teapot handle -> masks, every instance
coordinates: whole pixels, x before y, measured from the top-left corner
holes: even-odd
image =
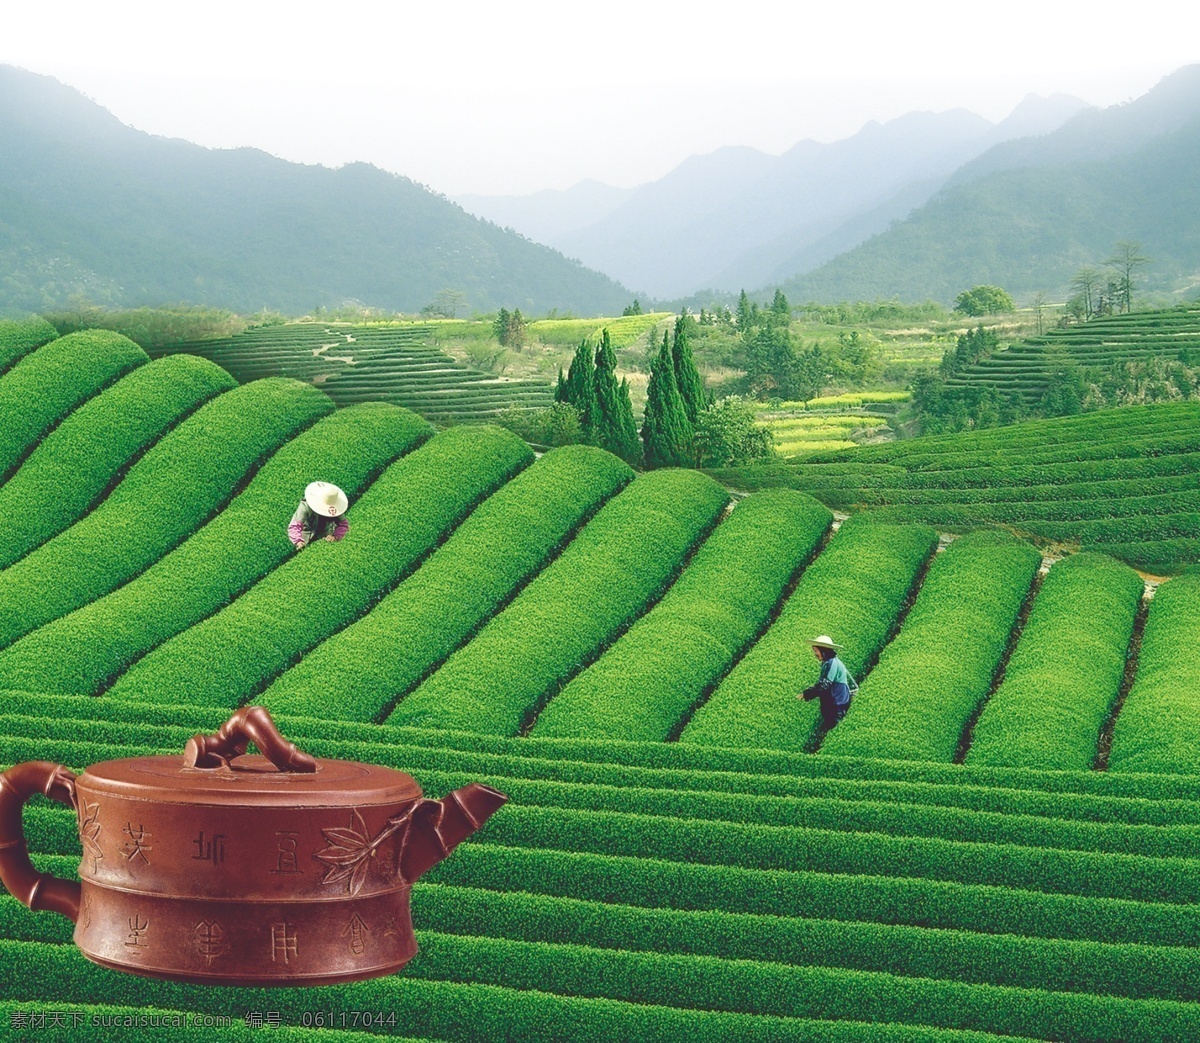
[[[40,793],[71,807],[75,806],[75,774],[64,766],[46,761],[30,761],[13,766],[0,775],[0,879],[11,894],[34,911],[47,910],[58,912],[74,922],[79,915],[81,884],[38,871],[30,860],[23,828],[22,808],[32,795]]]
[[[215,734],[194,736],[186,745],[183,757],[184,767],[211,768],[229,764],[230,759],[245,753],[250,741],[282,772],[312,773],[316,771],[316,760],[283,738],[266,708],[261,706],[248,706],[237,710]]]

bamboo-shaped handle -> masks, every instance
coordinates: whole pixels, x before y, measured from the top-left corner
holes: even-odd
[[[0,880],[12,895],[32,910],[55,910],[75,922],[79,912],[81,889],[80,884],[40,872],[31,864],[23,828],[22,809],[30,797],[38,792],[73,807],[75,774],[64,766],[46,761],[32,761],[15,765],[0,775]]]
[[[236,711],[216,733],[211,735],[198,735],[189,740],[185,748],[183,762],[186,767],[216,767],[228,764],[229,760],[244,753],[251,742],[282,772],[312,773],[316,771],[316,760],[282,737],[265,706],[248,706]]]

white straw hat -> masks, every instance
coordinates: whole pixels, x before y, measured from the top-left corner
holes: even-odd
[[[844,647],[834,642],[830,636],[826,635],[822,635],[810,640],[809,644],[815,647],[822,647],[836,650]]]
[[[342,490],[335,485],[321,481],[314,481],[306,486],[304,493],[305,502],[314,512],[327,517],[338,517],[348,509],[348,499]]]

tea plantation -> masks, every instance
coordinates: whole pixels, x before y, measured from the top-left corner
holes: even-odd
[[[114,1019],[184,1014],[233,1018],[232,1028],[121,1029],[129,1039],[435,1040],[790,1041],[985,1043],[1014,1040],[1177,1041],[1200,1039],[1200,575],[1188,569],[1148,594],[1142,577],[1109,553],[1071,553],[1052,563],[1010,528],[1118,552],[1193,542],[1200,414],[1185,406],[1142,407],[973,435],[919,440],[760,475],[762,485],[801,485],[833,506],[870,506],[842,524],[806,490],[764,489],[739,498],[699,471],[642,473],[591,446],[535,454],[511,433],[482,423],[439,431],[404,406],[377,401],[339,408],[308,375],[256,377],[183,356],[153,360],[116,335],[56,339],[29,323],[0,325],[0,404],[38,400],[39,409],[0,412],[6,535],[0,542],[0,765],[47,759],[79,771],[100,760],[172,752],[251,701],[269,706],[285,736],[313,755],[391,765],[412,773],[433,798],[473,780],[500,788],[511,801],[412,891],[420,952],[400,974],[350,985],[266,990],[185,985],[111,972],[81,957],[66,919],[0,896],[0,1036],[36,1040],[112,1040]],[[815,705],[795,698],[818,674],[807,638],[830,632],[862,686],[848,717],[826,734]],[[285,527],[307,481],[334,480],[351,495],[348,538],[293,551]],[[39,869],[74,878],[82,852],[73,811],[38,796],[24,812],[29,849]],[[981,503],[1005,526],[938,539]]]
[[[553,387],[547,382],[506,378],[471,369],[432,345],[431,326],[418,324],[333,324],[305,322],[252,328],[227,339],[188,342],[157,349],[154,354],[179,353],[197,354],[212,360],[242,382],[269,376],[285,376],[319,385],[338,406],[378,400],[404,406],[437,423],[478,421],[512,405],[543,407],[553,401]]]

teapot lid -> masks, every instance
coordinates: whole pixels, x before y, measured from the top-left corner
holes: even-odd
[[[421,787],[412,776],[393,768],[350,761],[314,758],[315,770],[310,772],[281,771],[269,758],[261,755],[240,755],[214,767],[187,766],[180,755],[162,755],[105,761],[88,767],[76,783],[89,789],[149,801],[179,804],[336,807],[402,803],[422,797]]]
[[[386,766],[308,756],[282,737],[265,707],[254,706],[241,708],[213,735],[198,735],[189,741],[182,755],[163,755],[111,760],[92,765],[76,780],[86,788],[134,799],[177,804],[328,807],[398,804],[420,798],[423,790],[409,774]],[[250,756],[245,753],[252,741],[263,753]]]

